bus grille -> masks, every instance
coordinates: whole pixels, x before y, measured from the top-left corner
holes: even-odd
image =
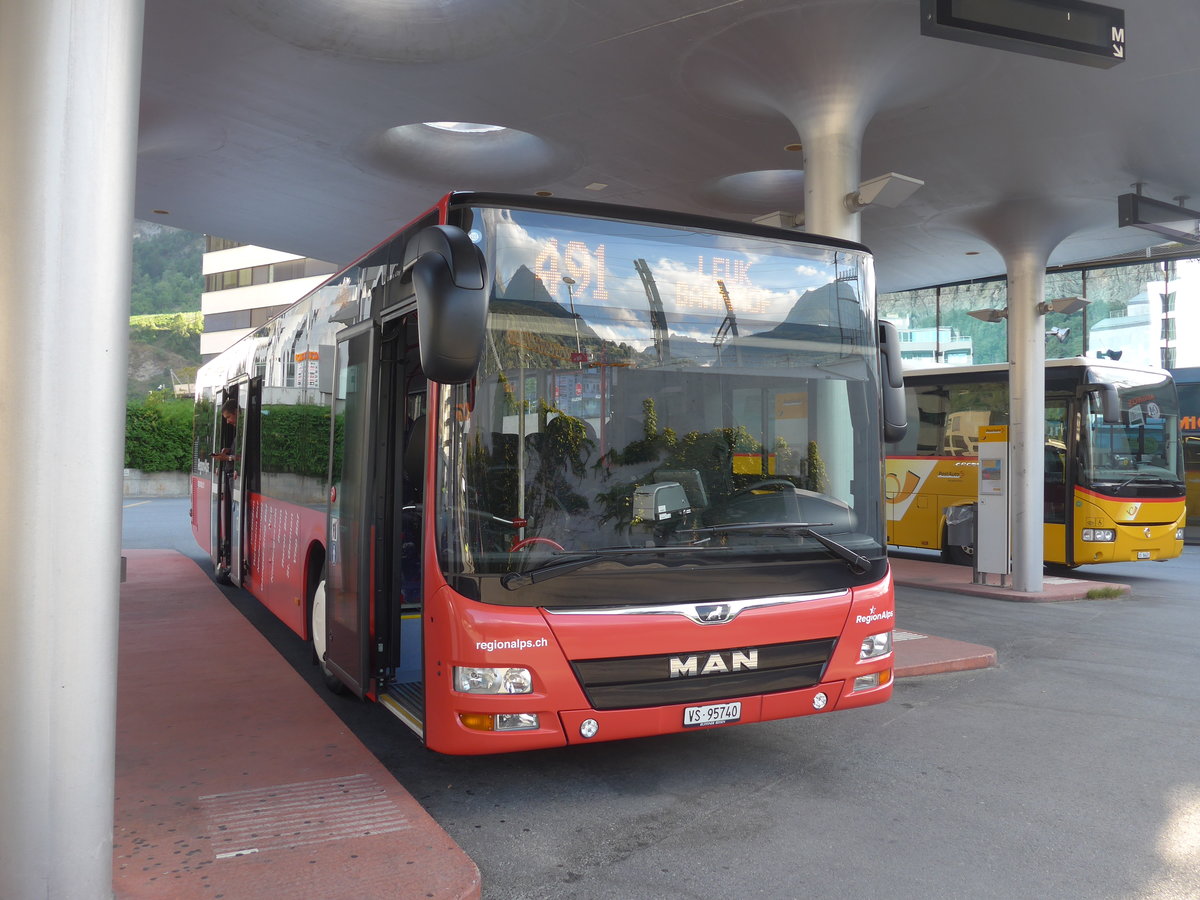
[[[719,700],[734,697],[793,690],[818,685],[836,642],[836,637],[816,640],[725,650],[573,661],[572,665],[593,709],[599,710],[622,709]]]

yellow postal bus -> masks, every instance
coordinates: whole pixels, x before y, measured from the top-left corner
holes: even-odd
[[[1200,367],[1185,367],[1171,370],[1176,382],[1180,400],[1180,419],[1187,490],[1187,524],[1192,534],[1188,535],[1189,540],[1195,540],[1195,533],[1200,527]]]
[[[1045,410],[1044,561],[1071,566],[1110,562],[1169,559],[1181,555],[1185,520],[1185,486],[1176,385],[1167,371],[1082,358],[1047,360]],[[978,440],[980,427],[1009,424],[1008,365],[992,365],[904,371],[908,426],[904,441],[891,446],[886,469],[887,541],[894,546],[940,550],[947,562],[971,564],[973,557],[973,516],[978,490]]]

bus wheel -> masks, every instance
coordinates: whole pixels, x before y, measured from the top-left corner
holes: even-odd
[[[950,564],[968,566],[974,566],[975,553],[973,545],[953,545],[949,544],[944,541],[941,553],[943,561]]]
[[[326,603],[326,583],[322,572],[322,577],[315,588],[310,606],[310,624],[311,640],[315,659],[320,668],[323,682],[326,688],[334,694],[348,694],[348,687],[325,666],[326,637],[325,621]]]

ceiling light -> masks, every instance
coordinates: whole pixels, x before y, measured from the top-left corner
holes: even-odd
[[[1040,302],[1037,306],[1038,313],[1044,315],[1050,312],[1062,314],[1072,314],[1085,308],[1091,302],[1083,298],[1077,297],[1064,297]]]
[[[594,182],[585,186],[585,190],[595,191],[599,191],[607,188],[608,184],[602,183]]]
[[[440,121],[442,122],[427,122],[423,123],[428,127],[443,131],[470,134],[491,133],[506,130],[505,126],[477,123]]]
[[[782,210],[755,217],[752,221],[756,224],[765,225],[770,227],[794,229],[800,227],[803,223],[803,215]]]
[[[894,173],[889,173],[861,183],[857,191],[847,194],[844,199],[846,208],[852,212],[857,212],[870,205],[882,206],[892,208],[898,206],[906,200],[917,190],[925,184],[922,180]]]
[[[1008,317],[1008,309],[996,309],[990,308],[988,309],[974,310],[968,311],[968,315],[985,322],[996,323],[1002,321]]]

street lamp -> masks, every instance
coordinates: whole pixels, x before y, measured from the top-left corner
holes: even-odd
[[[578,317],[575,311],[573,296],[573,289],[576,284],[575,280],[569,276],[563,276],[562,281],[567,286],[568,292],[570,309],[574,325],[577,361],[580,368],[582,368],[581,347],[580,342],[578,322]]]

